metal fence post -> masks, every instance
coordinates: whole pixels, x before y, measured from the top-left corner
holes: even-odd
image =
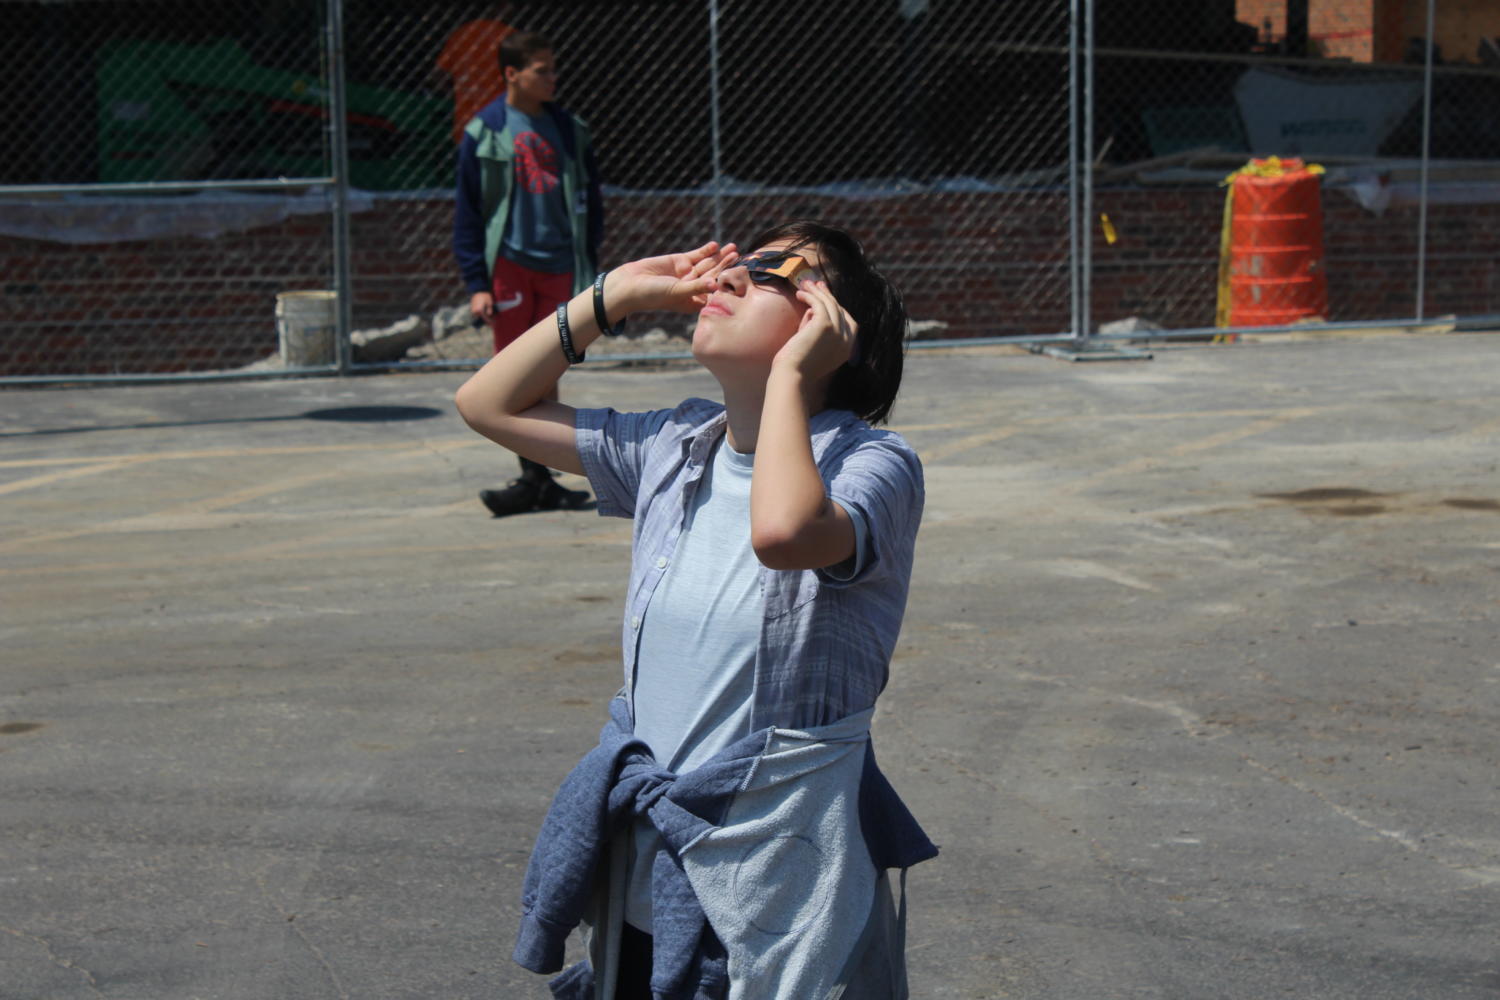
[[[1416,298],[1415,319],[1422,320],[1425,315],[1425,280],[1427,241],[1427,220],[1431,147],[1435,16],[1436,0],[1427,0],[1425,42],[1422,140],[1420,168]]]
[[[1096,0],[1084,0],[1084,86],[1082,98],[1084,118],[1082,160],[1083,179],[1082,184],[1083,205],[1081,211],[1080,241],[1082,254],[1080,269],[1080,344],[1086,343],[1092,335],[1092,315],[1091,310],[1094,158],[1094,136],[1095,8]]]
[[[1082,314],[1080,303],[1082,286],[1079,245],[1080,232],[1079,165],[1079,98],[1080,94],[1078,69],[1080,0],[1070,0],[1069,10],[1068,81],[1068,175],[1069,243],[1070,319],[1074,340],[1082,340]]]
[[[333,183],[332,238],[334,281],[336,296],[336,332],[338,370],[341,375],[348,375],[351,363],[352,289],[350,257],[350,230],[348,204],[349,170],[346,99],[345,43],[342,0],[328,0],[327,25],[330,80],[329,111],[329,134]]]
[[[713,231],[714,240],[722,243],[724,238],[722,186],[723,182],[720,104],[720,78],[719,19],[718,0],[707,0],[709,20],[710,96],[710,129],[712,149],[712,190],[714,226]]]

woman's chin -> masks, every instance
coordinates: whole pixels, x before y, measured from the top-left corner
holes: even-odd
[[[691,338],[691,352],[696,361],[704,363],[713,356],[712,339],[712,334],[705,326],[704,322],[700,319],[694,329]]]

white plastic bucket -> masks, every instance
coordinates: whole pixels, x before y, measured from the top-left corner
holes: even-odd
[[[335,342],[337,295],[334,291],[308,290],[277,294],[275,313],[280,356],[286,367],[304,367],[332,365],[338,361]]]

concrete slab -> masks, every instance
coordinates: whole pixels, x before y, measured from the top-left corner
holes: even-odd
[[[913,996],[927,998],[1482,998],[1500,994],[1495,915],[1500,905],[1499,758],[1500,337],[1448,335],[1157,348],[1153,362],[1074,366],[1005,350],[913,353],[896,423],[925,457],[930,497],[903,642],[876,724],[881,763],[944,852],[910,874]],[[473,494],[510,474],[509,458],[464,429],[449,404],[462,373],[336,380],[4,392],[0,410],[0,997],[22,999],[542,997],[546,987],[508,961],[521,870],[551,791],[591,741],[619,677],[617,636],[630,526],[584,512],[488,519]],[[564,386],[572,402],[640,409],[715,390],[696,370],[579,371]]]

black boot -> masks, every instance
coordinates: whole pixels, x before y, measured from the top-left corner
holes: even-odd
[[[540,463],[520,457],[521,475],[502,489],[481,491],[478,497],[495,518],[537,509],[576,509],[588,502],[588,493],[566,489],[555,482],[549,469]]]
[[[550,478],[540,489],[536,503],[538,508],[543,510],[562,509],[579,509],[589,501],[589,493],[567,489]]]
[[[545,465],[523,457],[518,457],[521,470],[521,479],[530,483],[539,488],[552,479],[552,473]]]
[[[500,517],[532,510],[536,508],[540,489],[537,485],[519,477],[501,489],[480,491],[479,498],[493,516]]]
[[[545,466],[521,457],[522,480],[536,483],[538,491],[535,504],[538,509],[548,510],[559,509],[576,509],[584,505],[589,499],[587,492],[566,489],[556,482],[550,469]]]

